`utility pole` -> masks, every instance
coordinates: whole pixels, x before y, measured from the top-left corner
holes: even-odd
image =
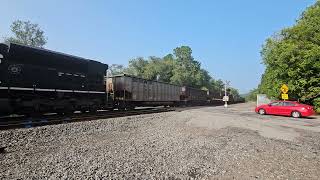
[[[226,80],[225,83],[225,96],[224,101],[225,99],[225,103],[224,107],[227,108],[228,105],[227,102],[229,99],[227,96],[227,87],[228,87],[230,83],[231,82]]]

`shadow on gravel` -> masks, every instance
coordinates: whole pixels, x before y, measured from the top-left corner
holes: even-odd
[[[177,107],[176,106],[175,111],[180,112],[187,110],[198,109],[209,107],[211,107],[224,106],[222,104],[220,105],[210,105],[196,106],[191,106],[181,107]]]
[[[290,116],[276,115],[266,114],[268,115],[263,115],[265,116],[278,117],[289,118],[293,120],[296,119],[294,120],[305,119],[319,119],[315,116],[303,117],[298,118],[294,118]]]
[[[318,118],[313,116],[311,117],[303,117],[300,119],[318,119]]]

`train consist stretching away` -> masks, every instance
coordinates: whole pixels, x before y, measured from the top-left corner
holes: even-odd
[[[27,114],[51,112],[62,113],[70,113],[76,111],[95,111],[101,109],[132,109],[137,106],[174,106],[194,104],[201,105],[215,103],[222,103],[220,94],[218,94],[184,86],[183,87],[161,82],[147,80],[127,75],[115,76],[106,78],[106,74],[108,65],[96,61],[39,48],[10,43],[11,44],[0,44],[0,115],[15,114]]]

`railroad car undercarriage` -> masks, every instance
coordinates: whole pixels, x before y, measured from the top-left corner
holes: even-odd
[[[69,113],[76,111],[86,112],[87,111],[94,112],[100,109],[109,109],[113,105],[106,104],[106,92],[76,92],[69,90],[49,90],[39,89],[35,90],[30,88],[16,88],[18,87],[4,89],[6,88],[1,87],[0,94],[0,107],[2,115],[7,114],[25,114],[54,113],[64,114]]]

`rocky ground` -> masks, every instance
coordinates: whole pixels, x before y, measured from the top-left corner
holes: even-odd
[[[296,119],[274,116],[261,116],[252,112],[252,104],[231,105],[227,111],[221,107],[208,107],[196,108],[178,112],[170,112],[76,123],[64,124],[25,129],[0,131],[0,145],[7,146],[5,153],[0,154],[0,179],[39,179],[43,178],[54,179],[320,179],[320,134],[319,126],[320,119]]]

